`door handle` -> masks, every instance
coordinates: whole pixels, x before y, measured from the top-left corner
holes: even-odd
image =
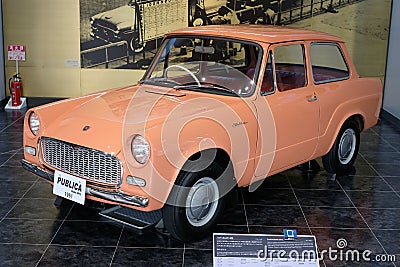
[[[318,99],[315,93],[314,92],[313,96],[312,96],[308,98],[308,102],[313,102],[317,100],[318,100]]]

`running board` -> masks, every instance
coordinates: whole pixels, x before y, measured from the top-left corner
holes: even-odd
[[[161,210],[158,210],[147,212],[132,209],[125,207],[118,206],[105,210],[98,214],[112,222],[121,225],[121,224],[132,228],[142,230],[146,228],[155,224],[161,220],[162,216]]]

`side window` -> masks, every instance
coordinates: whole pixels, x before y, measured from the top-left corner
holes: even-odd
[[[269,53],[268,58],[267,65],[265,70],[261,88],[261,93],[262,95],[266,95],[274,91],[274,83],[273,70],[272,59],[272,55],[273,54]]]
[[[346,79],[349,77],[349,70],[340,48],[337,44],[333,43],[313,43],[310,47],[310,51],[311,63],[312,67],[313,79],[316,84],[336,81]]]
[[[306,72],[304,56],[304,46],[300,44],[296,44],[292,45],[285,45],[279,46],[274,49],[274,54],[275,66],[276,78],[277,86],[279,91],[284,91],[299,88],[306,86]]]

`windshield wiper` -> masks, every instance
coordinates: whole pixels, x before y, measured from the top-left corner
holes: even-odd
[[[177,85],[173,87],[174,89],[179,90],[188,90],[199,91],[206,90],[210,92],[221,91],[222,91],[231,95],[237,96],[237,93],[236,93],[228,88],[220,85],[212,84],[200,84],[202,85],[195,84],[191,84],[189,85]]]
[[[153,78],[152,79],[142,80],[141,79],[140,84],[148,84],[164,86],[179,86],[179,83],[175,81],[164,78],[156,78],[158,79]]]

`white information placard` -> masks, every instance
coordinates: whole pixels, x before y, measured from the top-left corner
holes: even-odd
[[[214,233],[213,238],[213,265],[216,267],[240,266],[247,267],[294,267],[298,266],[305,267],[319,267],[319,261],[315,236],[307,235],[299,235],[294,239],[285,239],[283,235],[251,234],[232,234]]]
[[[86,180],[56,170],[54,176],[53,194],[70,200],[78,203],[84,205],[85,201]]]
[[[21,45],[8,45],[8,60],[12,60],[25,61],[26,57],[26,47]]]

